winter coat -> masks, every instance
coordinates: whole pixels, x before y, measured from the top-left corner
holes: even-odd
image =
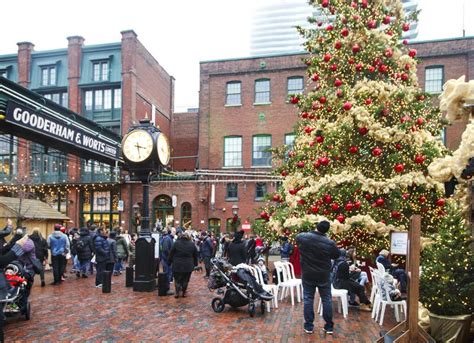
[[[51,250],[51,255],[54,256],[66,255],[67,254],[69,245],[67,236],[61,232],[56,230],[48,236],[47,242],[48,246]]]
[[[292,252],[293,247],[292,246],[289,242],[286,241],[282,246],[280,250],[280,254],[281,258],[284,258],[289,259]]]
[[[185,238],[179,238],[173,245],[169,255],[169,263],[171,263],[173,272],[178,272],[185,273],[192,272],[194,268],[198,263],[198,253],[197,249],[195,245],[192,241]]]
[[[119,236],[116,241],[117,253],[117,257],[121,259],[123,259],[127,257],[128,255],[128,246],[127,242],[125,238],[121,236]]]
[[[207,257],[211,257],[213,254],[213,249],[214,251],[212,240],[208,235],[203,241],[201,247],[200,253],[202,258]]]
[[[117,261],[117,244],[115,239],[109,238],[108,237],[107,241],[109,245],[109,257],[107,261],[107,263],[116,263]]]
[[[173,244],[173,240],[171,236],[172,235],[167,234],[160,237],[160,246],[159,250],[160,258],[161,259],[165,261],[168,261],[169,251],[170,253]]]
[[[46,239],[43,238],[36,234],[32,234],[31,236],[30,234],[30,239],[34,242],[35,248],[35,254],[37,259],[42,262],[48,259],[48,247]]]
[[[11,233],[13,229],[12,226],[7,226],[2,230],[0,232],[0,247],[2,247],[7,243],[5,239],[5,237],[9,236]]]
[[[234,239],[229,245],[227,249],[227,255],[229,259],[229,263],[230,263],[234,266],[235,266],[241,263],[246,263],[247,259],[247,249],[246,244],[242,240],[238,240]]]
[[[97,263],[106,262],[109,260],[110,252],[110,247],[108,241],[107,243],[107,238],[104,237],[99,235],[96,235],[94,239],[94,246],[96,257],[96,261]]]
[[[335,242],[329,239],[326,235],[316,231],[300,233],[296,237],[296,241],[299,248],[301,259],[302,278],[305,279],[320,282],[327,282],[329,279],[331,268],[331,260],[337,259],[340,255],[339,249],[337,247]]]
[[[89,232],[88,230],[80,230],[79,235],[80,233],[80,236],[77,243],[76,244],[77,254],[79,261],[90,261],[92,258],[93,253],[94,249],[92,238],[90,237]]]

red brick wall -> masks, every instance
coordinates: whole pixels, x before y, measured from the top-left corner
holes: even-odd
[[[184,113],[173,113],[173,120],[171,124],[171,138],[170,142],[172,150],[172,155],[171,166],[173,170],[186,171],[193,171],[196,167],[196,163],[198,151],[198,133],[199,117],[198,113],[190,112]]]

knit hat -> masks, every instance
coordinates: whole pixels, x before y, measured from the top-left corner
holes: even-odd
[[[61,230],[61,224],[55,224],[54,226],[54,230],[57,231]]]
[[[319,222],[317,225],[317,230],[322,233],[327,233],[330,227],[330,223],[329,222],[324,220],[324,221]]]

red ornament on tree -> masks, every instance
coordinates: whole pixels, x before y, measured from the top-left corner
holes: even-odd
[[[341,214],[339,214],[336,218],[340,223],[344,223],[345,219],[345,216]]]
[[[383,206],[385,201],[384,200],[384,199],[380,197],[381,198],[376,199],[375,203],[376,203],[377,206]]]
[[[436,206],[443,207],[445,204],[445,199],[443,198],[441,198],[436,201]]]
[[[339,87],[342,85],[342,81],[340,79],[336,79],[334,82],[334,86]]]
[[[360,46],[358,44],[354,44],[352,48],[352,52],[355,54],[359,52],[360,50]]]
[[[426,197],[424,196],[420,196],[419,198],[419,202],[422,203],[426,202]]]
[[[338,211],[339,209],[339,204],[336,202],[331,205],[331,209],[334,211]]]
[[[373,73],[375,71],[375,67],[373,66],[371,66],[368,68],[369,72]]]
[[[411,117],[407,116],[403,116],[400,120],[401,123],[405,123],[406,122],[411,121]]]
[[[336,96],[340,98],[344,96],[342,95],[344,95],[342,90],[340,89],[339,88],[336,92]]]
[[[364,127],[360,127],[362,128],[358,128],[358,131],[361,136],[363,136],[368,133],[368,129]]]
[[[317,214],[319,210],[319,207],[315,205],[312,205],[311,208],[311,212],[315,214]]]
[[[383,24],[387,25],[389,24],[391,20],[390,16],[387,15],[383,20]]]
[[[356,209],[360,209],[361,205],[361,203],[358,199],[354,204],[354,206]]]
[[[363,65],[361,63],[357,63],[359,64],[356,64],[355,68],[357,72],[359,72],[363,69]]]
[[[304,168],[305,164],[305,163],[301,161],[297,163],[297,167],[300,168]]]
[[[367,27],[370,29],[374,29],[378,26],[377,25],[375,20],[369,20],[367,23]]]
[[[304,199],[300,199],[299,201],[298,199],[298,204],[301,205],[305,205],[306,201]]]
[[[326,194],[323,196],[323,200],[326,204],[330,204],[332,202],[332,198],[330,194]]]
[[[341,49],[342,45],[343,44],[339,41],[337,41],[334,46],[336,50],[337,49]]]
[[[263,210],[260,214],[260,217],[265,220],[268,221],[269,217],[268,213],[264,211]]]
[[[409,40],[405,39],[401,42],[405,45],[408,45],[408,41]]]
[[[416,56],[417,52],[415,49],[410,49],[408,55],[412,58],[414,58]]]
[[[315,137],[316,142],[321,143],[325,142],[324,141],[324,137],[322,136],[316,136],[316,139]]]
[[[350,202],[348,202],[345,206],[345,210],[348,211],[352,211],[354,207],[354,206],[355,205]]]
[[[326,97],[322,96],[321,98],[320,96],[319,102],[322,104],[326,103]]]
[[[409,194],[407,193],[403,193],[402,196],[403,199],[406,200],[409,198]]]
[[[382,64],[383,65],[380,65],[378,69],[380,73],[386,73],[388,71],[388,67],[386,65]]]
[[[298,191],[298,189],[290,189],[289,192],[291,195],[295,195]]]
[[[299,97],[295,96],[293,96],[290,98],[290,102],[293,104],[297,104],[299,101],[300,100]]]
[[[395,172],[400,173],[402,173],[404,170],[404,164],[402,163],[397,163],[394,167]]]
[[[366,193],[368,194],[365,194],[365,198],[368,202],[369,201],[373,198],[372,197],[370,193]]]
[[[409,31],[410,27],[409,23],[404,23],[402,27],[402,30],[406,32],[407,31]]]
[[[314,73],[311,78],[312,78],[313,81],[318,81],[319,79],[319,75],[316,73]]]
[[[344,102],[343,109],[347,111],[348,111],[352,108],[352,104],[350,102],[346,102],[345,104]]]
[[[336,64],[332,64],[330,68],[332,71],[336,71],[337,69],[337,65]]]
[[[329,4],[329,0],[323,0],[321,4],[322,7],[327,8]]]
[[[420,117],[421,118],[418,118],[416,122],[417,124],[417,125],[421,126],[424,122],[424,119]]]
[[[278,202],[280,202],[282,200],[280,195],[279,194],[275,194],[273,197],[273,201]]]
[[[349,148],[349,152],[353,154],[356,154],[358,151],[358,147],[356,146],[352,146]]]
[[[369,98],[365,100],[365,104],[369,106],[370,105],[372,104],[372,100]]]
[[[399,219],[401,217],[401,213],[397,211],[392,211],[391,213],[391,217],[395,219]]]
[[[321,161],[317,160],[313,162],[313,167],[315,168],[319,168],[321,163],[319,162]]]
[[[375,147],[372,151],[372,155],[376,157],[380,156],[382,153],[382,149],[379,147]]]
[[[325,62],[329,62],[331,60],[331,56],[328,52],[327,54],[325,54],[323,58]]]
[[[389,58],[393,56],[393,50],[391,48],[387,48],[385,51],[385,53],[384,53],[387,58]]]
[[[425,160],[425,157],[422,155],[416,155],[415,160],[414,158],[415,163],[419,164],[423,164]]]
[[[327,31],[332,31],[333,30],[333,26],[332,25],[328,25],[326,28]]]
[[[347,37],[349,33],[349,30],[347,28],[343,28],[341,31],[341,35],[344,37]]]
[[[408,78],[408,74],[404,73],[401,74],[401,78],[403,81],[407,81],[409,77]]]
[[[284,170],[284,171],[281,172],[281,176],[286,177],[288,174],[288,172]]]
[[[330,162],[329,158],[325,157],[323,157],[319,159],[321,164],[324,166],[327,166]]]
[[[301,116],[303,119],[307,119],[309,115],[308,112],[303,112],[302,111]]]

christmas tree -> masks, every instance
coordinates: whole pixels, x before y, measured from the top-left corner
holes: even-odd
[[[305,60],[309,80],[305,94],[291,96],[290,101],[297,106],[299,119],[295,128],[295,143],[289,152],[278,151],[282,163],[275,171],[284,177],[282,187],[270,197],[270,202],[259,215],[266,222],[265,231],[267,238],[275,239],[283,233],[292,237],[299,232],[314,228],[316,223],[322,220],[330,221],[333,238],[347,246],[357,246],[360,255],[370,256],[375,250],[388,247],[388,233],[392,230],[407,230],[410,215],[422,214],[422,227],[425,234],[435,232],[445,212],[444,186],[428,176],[427,167],[434,158],[443,156],[446,152],[439,138],[441,129],[444,125],[438,110],[432,106],[428,95],[419,89],[416,73],[416,51],[407,47],[407,42],[401,39],[403,32],[408,30],[417,13],[406,18],[400,0],[349,1],[345,0],[312,0],[310,4],[321,9],[321,16],[310,18],[311,28],[298,30],[306,39],[305,48],[309,53]]]
[[[474,311],[474,255],[471,248],[472,239],[460,210],[451,205],[448,214],[441,223],[438,236],[435,243],[422,252],[422,271],[420,281],[420,300],[429,311],[438,315],[448,316],[470,314]]]

